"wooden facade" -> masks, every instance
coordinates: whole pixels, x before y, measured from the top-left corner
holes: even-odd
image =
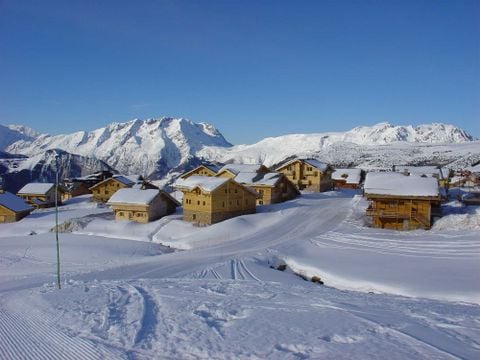
[[[122,176],[114,176],[107,179],[89,188],[93,196],[93,200],[102,203],[106,203],[116,191],[123,188],[127,188],[131,187],[136,183]]]
[[[176,200],[166,193],[162,191],[158,191],[156,196],[147,202],[142,204],[129,202],[130,201],[123,201],[109,202],[115,216],[115,220],[124,220],[133,221],[141,223],[146,223],[153,221],[170,214],[175,213],[176,207],[182,205],[176,201]],[[136,189],[127,189],[131,191]],[[146,190],[138,190],[142,192]]]
[[[17,194],[20,197],[29,204],[36,208],[46,208],[55,206],[55,200],[56,194],[55,188],[56,188],[55,184],[49,183],[31,183],[24,186]],[[64,192],[61,187],[58,187],[58,198],[57,200],[58,204],[61,204],[64,197]],[[35,190],[35,188],[39,188],[41,190]]]
[[[358,189],[361,187],[361,183],[364,177],[364,172],[360,169],[337,169],[332,173],[332,178],[334,189]]]
[[[283,173],[297,188],[299,190],[305,190],[315,192],[322,192],[331,190],[333,186],[332,178],[331,178],[333,170],[331,166],[320,162],[316,160],[306,159],[295,159],[277,168],[276,171]]]
[[[262,165],[259,169],[258,173],[241,172],[236,174],[229,170],[220,171],[216,177],[231,178],[245,186],[250,188],[258,194],[256,201],[256,205],[266,205],[286,201],[294,198],[298,196],[299,192],[293,183],[290,182],[282,173],[274,172],[264,172],[270,170]]]
[[[367,215],[371,217],[372,221],[372,227],[399,230],[430,229],[432,225],[432,221],[434,216],[439,214],[440,210],[440,197],[391,196],[383,195],[373,195],[365,194],[370,203],[367,209]]]
[[[196,185],[195,181],[187,183],[177,183],[176,188],[183,192],[183,219],[196,224],[205,225],[216,223],[233,217],[256,212],[256,200],[257,194],[252,190],[238,183],[231,179],[216,179],[215,186],[205,185],[200,176],[195,176],[190,179],[198,180]]]
[[[34,209],[22,200],[23,199],[13,194],[4,191],[0,189],[0,223],[6,223],[15,222],[20,220],[29,214]],[[14,200],[12,203],[12,199]]]
[[[191,176],[206,176],[211,177],[215,176],[217,172],[220,168],[216,166],[214,166],[200,165],[194,169],[180,176],[180,178],[185,179]]]

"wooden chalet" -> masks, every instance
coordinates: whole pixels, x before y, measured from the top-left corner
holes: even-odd
[[[69,178],[64,180],[64,186],[67,190],[70,198],[82,195],[91,194],[90,188],[99,183],[115,175],[110,171],[100,171],[89,175],[73,178]]]
[[[4,190],[0,189],[0,223],[5,223],[19,221],[30,213],[33,209],[33,207],[25,202],[22,198]]]
[[[36,208],[45,208],[55,206],[55,189],[56,187],[54,183],[28,183],[18,191],[17,195],[23,199],[29,204]],[[59,185],[57,195],[57,200],[58,204],[61,204],[64,192]]]
[[[322,192],[331,190],[333,186],[332,179],[333,168],[328,164],[312,159],[294,159],[276,168],[276,171],[283,173],[297,188],[299,190],[305,190],[315,192]]]
[[[191,176],[196,176],[194,175],[203,176],[208,176],[212,177],[215,176],[220,169],[221,168],[220,166],[212,165],[201,165],[189,171],[180,176],[181,179],[185,179]]]
[[[384,173],[368,173],[366,177],[364,188],[364,194],[370,203],[367,209],[367,215],[371,218],[373,227],[399,230],[430,229],[434,215],[439,215],[441,198],[439,185],[437,179],[430,177],[425,177],[388,172]]]
[[[236,182],[235,180],[225,177],[190,176],[186,179],[179,179],[174,185],[176,189],[183,192],[183,219],[187,221],[202,225],[217,223],[226,219],[246,214],[251,214],[256,212],[256,203],[257,193],[253,190]]]
[[[263,165],[231,164],[223,167],[218,173],[217,177],[231,178],[240,183],[256,191],[258,195],[256,202],[257,205],[264,205],[286,201],[295,198],[300,194],[296,187],[282,173],[276,172],[272,172]]]
[[[167,193],[158,189],[146,189],[144,190],[136,188],[122,188],[115,192],[107,203],[111,207],[114,212],[116,220],[126,220],[135,221],[141,223],[146,223],[153,221],[170,214],[175,213],[177,207],[182,205]]]
[[[130,188],[136,185],[141,187],[143,183],[143,178],[136,176],[114,175],[113,176],[104,180],[89,188],[93,196],[93,200],[99,202],[106,203],[115,192],[120,189],[126,188]]]
[[[363,170],[354,168],[350,168],[342,169],[340,168],[335,170],[332,174],[332,178],[334,185],[334,189],[360,189],[364,174]]]

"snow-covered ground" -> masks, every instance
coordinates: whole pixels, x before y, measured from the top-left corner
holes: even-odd
[[[259,207],[257,214],[235,218],[207,227],[199,227],[183,222],[179,213],[145,225],[114,221],[109,208],[100,208],[84,199],[69,203],[60,210],[60,231],[63,289],[55,288],[55,234],[47,231],[54,227],[54,210],[36,211],[16,224],[0,224],[0,358],[32,358],[92,359],[99,358],[223,359],[359,359],[404,359],[409,358],[480,359],[480,245],[478,208],[465,209],[455,202],[447,204],[449,215],[440,220],[431,231],[398,232],[365,227],[365,201],[352,191],[304,194],[299,198],[285,203]],[[320,277],[325,286],[301,278]],[[468,226],[453,224],[469,216]]]

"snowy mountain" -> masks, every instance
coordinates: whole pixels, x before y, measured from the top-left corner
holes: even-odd
[[[103,128],[88,132],[82,131],[67,135],[59,135],[55,136],[43,135],[32,141],[26,139],[10,144],[7,149],[8,152],[23,154],[31,156],[45,150],[58,148],[79,155],[95,157],[107,163],[118,171],[126,173],[138,173],[155,178],[162,177],[172,169],[178,168],[192,160],[201,149],[206,146],[225,147],[231,146],[217,129],[210,124],[202,123],[197,124],[185,119],[163,118],[162,119],[134,120],[124,123],[113,123]]]
[[[102,161],[95,158],[71,154],[62,150],[52,149],[30,157],[20,155],[16,155],[0,152],[0,174],[4,181],[4,188],[9,191],[15,193],[27,183],[32,181],[49,182],[55,182],[57,166],[58,164],[59,178],[76,177],[82,176],[102,170],[112,170],[112,168]]]
[[[214,126],[204,123],[194,123],[187,119],[161,118],[162,119],[134,120],[124,123],[116,123],[91,131],[82,131],[66,135],[39,135],[20,126],[5,128],[10,131],[14,131],[18,139],[13,136],[4,141],[7,152],[35,156],[49,149],[62,149],[70,153],[97,158],[122,173],[141,174],[152,179],[163,179],[163,183],[169,183],[180,173],[191,169],[204,161],[224,163],[234,162],[249,163],[263,163],[269,167],[294,156],[304,156],[317,158],[331,163],[336,166],[359,166],[367,168],[389,168],[394,164],[404,163],[417,164],[435,164],[444,165],[454,162],[460,167],[469,166],[474,162],[480,160],[480,144],[463,130],[452,125],[436,124],[413,126],[398,126],[382,123],[372,126],[361,126],[346,132],[334,132],[307,134],[292,134],[283,136],[266,138],[254,144],[232,146]]]
[[[227,149],[205,148],[198,156],[214,161],[225,163],[231,162],[246,163],[262,163],[270,167],[290,157],[311,157],[320,159],[338,166],[353,166],[389,168],[394,164],[403,163],[423,163],[448,164],[464,156],[476,158],[480,156],[480,142],[474,141],[473,137],[460,128],[451,125],[439,124],[421,125],[416,127],[408,126],[394,126],[387,123],[382,123],[369,127],[358,127],[346,132],[336,132],[309,134],[292,134],[283,136],[266,138],[257,143],[250,145],[239,145]]]
[[[0,151],[4,150],[10,145],[15,142],[23,140],[24,141],[32,141],[41,135],[34,130],[28,127],[20,125],[9,125],[5,126],[0,124]]]

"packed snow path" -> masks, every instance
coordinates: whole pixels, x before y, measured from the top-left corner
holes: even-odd
[[[361,212],[360,199],[348,192],[307,195],[288,203],[262,207],[258,214],[235,218],[209,227],[197,228],[178,220],[178,215],[144,226],[117,224],[101,213],[70,234],[61,234],[64,285],[60,292],[55,287],[53,237],[50,233],[28,236],[0,235],[0,358],[49,359],[54,354],[62,354],[62,358],[259,359],[358,358],[397,358],[476,359],[480,357],[480,306],[473,304],[433,300],[453,297],[477,299],[478,293],[478,236],[476,232],[448,233],[420,232],[400,233],[365,228],[357,215]],[[269,268],[284,262],[295,271],[306,276],[319,275],[327,284],[342,288],[359,288],[365,292],[344,291],[303,281],[289,270],[283,272]],[[378,294],[377,292],[427,294],[431,299]],[[121,240],[127,238],[153,237],[154,242]],[[174,252],[155,242],[188,250]],[[72,212],[72,218],[81,218],[85,214]],[[106,238],[107,229],[115,239]],[[23,223],[28,228],[27,217]]]

